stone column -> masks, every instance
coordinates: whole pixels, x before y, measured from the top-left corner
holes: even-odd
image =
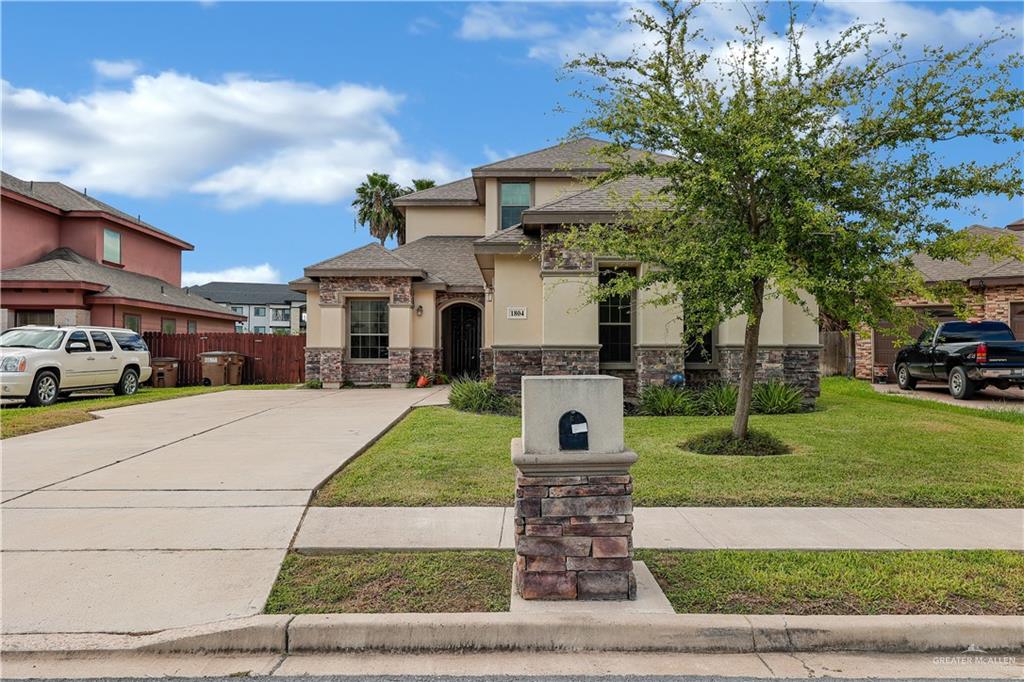
[[[623,446],[622,379],[605,376],[536,376],[522,378],[523,409],[522,438],[512,440],[512,460],[516,468],[515,531],[515,589],[525,599],[594,600],[627,600],[636,598],[636,583],[632,563],[632,479],[628,470],[638,457]],[[577,428],[566,428],[570,420]]]
[[[54,310],[54,324],[60,326],[86,326],[90,324],[91,316],[89,309],[76,309],[78,308],[62,309],[59,308]]]

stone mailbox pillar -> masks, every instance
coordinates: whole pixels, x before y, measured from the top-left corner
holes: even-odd
[[[511,454],[516,470],[515,515],[516,548],[515,589],[524,599],[571,600],[623,600],[636,598],[636,583],[632,563],[632,479],[628,471],[638,456],[625,448],[623,432],[623,380],[607,376],[528,376],[522,378],[522,437],[512,440]]]

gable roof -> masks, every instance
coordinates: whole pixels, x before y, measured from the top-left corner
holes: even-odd
[[[305,301],[305,295],[291,290],[287,284],[266,283],[218,282],[210,282],[203,285],[187,287],[191,293],[222,304],[271,305],[282,305],[297,301],[301,302]]]
[[[915,266],[927,282],[950,281],[965,281],[995,278],[1024,277],[1024,262],[1013,258],[1008,258],[994,261],[987,255],[981,254],[971,262],[966,264],[955,260],[938,260],[923,254],[918,254],[912,257]],[[965,229],[969,232],[980,235],[1001,236],[1009,234],[1014,236],[1020,246],[1024,249],[1024,232],[978,225],[973,225]]]
[[[103,265],[82,256],[71,249],[63,247],[49,253],[38,261],[0,272],[0,279],[4,284],[20,282],[81,282],[96,285],[99,291],[90,296],[94,299],[124,299],[192,309],[198,312],[241,319],[225,307],[154,277]]]
[[[4,189],[21,195],[66,213],[81,211],[86,212],[100,212],[155,233],[166,240],[174,243],[185,250],[195,250],[193,245],[142,220],[93,197],[87,195],[59,182],[26,181],[5,172],[0,172],[0,185]]]
[[[501,177],[544,176],[559,177],[585,175],[596,175],[609,169],[609,164],[598,157],[595,152],[609,145],[609,142],[589,137],[584,137],[560,143],[538,150],[474,168],[472,172],[474,177]],[[628,153],[635,158],[640,158],[645,154],[642,150],[635,149]],[[656,153],[655,158],[670,159],[674,157]]]
[[[311,277],[328,276],[366,276],[379,275],[425,277],[426,274],[422,268],[402,258],[392,251],[387,250],[378,243],[374,242],[304,268],[304,274]]]
[[[395,206],[418,205],[475,205],[479,203],[475,184],[472,177],[468,177],[448,183],[405,195],[397,198],[393,202]]]
[[[478,238],[474,236],[445,237],[441,236],[428,236],[408,243],[396,249],[393,253],[422,267],[430,277],[453,288],[483,288],[484,282],[474,255],[474,243]]]
[[[598,222],[612,219],[622,211],[622,200],[631,197],[637,193],[646,194],[654,194],[664,187],[665,181],[660,179],[636,176],[629,176],[570,194],[543,205],[525,210],[522,215],[522,223],[525,227],[546,224],[564,224]],[[652,209],[658,204],[656,198],[647,202]]]
[[[481,254],[516,254],[538,248],[541,240],[538,235],[525,233],[523,227],[519,225],[497,231],[485,237],[476,239],[474,243],[474,252]]]

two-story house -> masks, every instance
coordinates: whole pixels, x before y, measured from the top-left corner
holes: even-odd
[[[543,238],[564,225],[614,220],[622,209],[613,199],[631,192],[613,193],[606,185],[592,188],[582,182],[604,170],[590,152],[603,142],[586,138],[474,168],[470,177],[402,197],[395,202],[405,214],[407,243],[391,251],[373,243],[309,266],[291,286],[306,293],[308,306],[306,376],[333,385],[348,381],[358,384],[403,384],[419,374],[492,375],[502,391],[517,392],[521,375],[610,373],[624,378],[629,393],[684,369],[692,381],[737,380],[745,320],[730,319],[704,338],[703,348],[686,349],[682,343],[684,316],[681,307],[654,306],[651,291],[595,303],[587,300],[588,286],[622,268],[645,268],[643,263],[626,263],[589,254],[556,253]],[[818,394],[819,343],[817,322],[799,306],[777,299],[767,301],[760,336],[759,378],[775,377],[800,386],[810,400]]]
[[[181,289],[181,254],[194,246],[114,207],[60,183],[25,181],[3,172],[0,215],[0,328],[30,324],[110,326],[169,333],[231,331],[240,317],[224,307]]]
[[[235,329],[238,333],[268,333],[292,335],[305,333],[306,298],[304,294],[291,290],[287,284],[261,283],[224,282],[217,281],[190,287],[189,291],[227,307],[237,314],[244,315],[246,319],[237,323]]]

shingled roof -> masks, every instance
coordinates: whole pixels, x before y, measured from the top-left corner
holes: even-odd
[[[393,253],[398,256],[421,267],[436,281],[442,282],[452,288],[483,288],[484,281],[474,255],[474,243],[477,238],[472,236],[445,237],[441,235],[421,238],[397,248]]]
[[[538,247],[541,239],[535,234],[526,234],[521,225],[497,231],[483,238],[479,238],[474,241],[474,249],[476,253],[487,254],[518,253]]]
[[[80,282],[93,285],[100,290],[90,296],[95,299],[112,299],[119,298],[191,309],[201,312],[237,317],[227,308],[197,295],[193,295],[158,278],[104,265],[91,260],[66,247],[62,247],[51,252],[38,261],[2,271],[0,277],[5,283],[18,282]]]
[[[393,252],[386,249],[378,243],[370,243],[364,246],[338,255],[305,268],[303,273],[309,277],[332,276],[368,276],[379,275],[425,277],[426,273],[421,267],[409,262]]]
[[[393,203],[397,206],[418,205],[475,205],[479,203],[475,184],[473,178],[468,177],[445,184],[426,189],[396,198]]]
[[[951,281],[965,281],[998,278],[1024,277],[1024,261],[1010,258],[993,261],[988,255],[981,255],[968,264],[953,260],[937,260],[923,254],[913,256],[914,265],[928,282]],[[965,229],[977,235],[996,236],[1013,235],[1024,249],[1024,232],[978,225],[974,225]]]
[[[550,176],[555,177],[585,175],[596,175],[609,169],[609,165],[597,155],[596,151],[610,144],[606,141],[585,137],[550,146],[539,150],[501,160],[474,168],[472,172],[474,177]],[[627,152],[637,159],[646,153],[637,149]],[[670,159],[674,157],[656,153],[655,158]]]
[[[26,181],[5,172],[0,172],[0,184],[3,188],[52,207],[64,212],[84,211],[91,212],[102,212],[159,234],[177,243],[187,250],[193,250],[194,246],[185,241],[142,220],[93,197],[87,195],[59,182]]]
[[[563,224],[596,222],[612,219],[622,211],[622,201],[639,193],[643,195],[652,195],[665,186],[665,180],[635,176],[630,176],[576,192],[543,205],[528,209],[522,213],[522,225],[527,226],[549,224]],[[657,207],[657,199],[651,199],[646,204],[652,208]]]
[[[215,302],[225,304],[260,305],[282,305],[297,301],[301,302],[306,300],[303,294],[292,291],[287,284],[264,283],[224,282],[210,282],[200,286],[189,287],[189,291],[194,295],[198,295]]]

